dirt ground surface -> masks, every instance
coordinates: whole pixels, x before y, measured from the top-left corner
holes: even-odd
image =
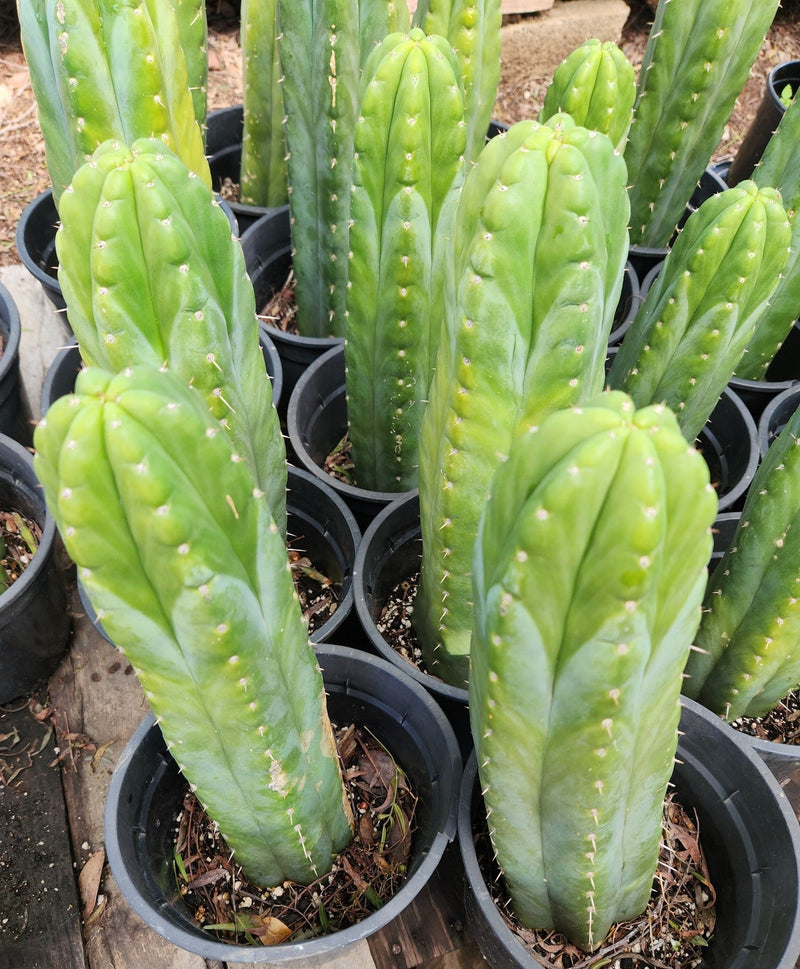
[[[17,222],[24,207],[40,192],[49,187],[42,140],[36,117],[36,108],[20,43],[15,8],[11,0],[0,0],[0,215],[0,266],[19,262],[14,237]],[[715,155],[715,160],[733,157],[763,94],[766,75],[771,68],[783,61],[800,58],[800,1],[787,1],[779,11],[748,82],[741,95]],[[209,109],[241,103],[241,62],[238,28],[238,9],[223,0],[209,4]],[[507,77],[498,93],[496,117],[507,123],[536,116],[548,79],[522,85]],[[621,40],[622,49],[637,68],[641,61],[653,12],[648,0],[629,0],[630,12]]]

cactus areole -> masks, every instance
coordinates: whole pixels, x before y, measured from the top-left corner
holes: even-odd
[[[35,467],[53,515],[99,619],[133,664],[172,754],[250,879],[266,888],[290,878],[306,884],[329,870],[334,856],[350,839],[350,820],[320,673],[294,590],[284,540],[245,461],[239,459],[200,394],[172,372],[143,367],[116,377],[92,367],[79,374],[75,394],[58,399],[35,430]]]
[[[469,707],[489,831],[517,917],[531,929],[555,928],[586,951],[597,948],[613,923],[638,916],[646,907],[658,858],[663,803],[676,751],[682,674],[700,615],[716,500],[702,456],[686,444],[673,414],[662,405],[636,410],[629,396],[610,391],[584,406],[558,411],[517,440],[495,476],[476,542],[473,575],[475,620],[471,654]]]

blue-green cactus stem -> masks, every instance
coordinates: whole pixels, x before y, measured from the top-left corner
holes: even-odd
[[[647,905],[658,858],[663,805],[676,751],[682,674],[700,615],[716,500],[702,456],[687,445],[670,410],[660,405],[636,411],[628,396],[611,391],[581,406],[556,412],[514,441],[508,459],[496,472],[475,547],[474,574],[475,625],[469,688],[470,716],[490,834],[516,916],[531,929],[557,929],[585,951],[597,949],[612,924],[640,915]]]
[[[744,352],[760,316],[778,282],[788,256],[790,227],[778,193],[769,188],[759,189],[750,180],[707,199],[686,222],[615,357],[609,373],[609,386],[628,392],[639,406],[663,401],[675,411],[688,440],[693,441],[706,422]]]
[[[547,90],[538,120],[542,122],[560,112],[569,114],[578,125],[605,133],[621,152],[624,148],[632,118],[636,92],[635,72],[633,66],[619,47],[611,41],[602,42],[596,37],[581,44],[559,65]]]
[[[638,78],[637,102],[625,152],[631,196],[631,243],[659,248],[667,246],[691,196],[718,143],[777,10],[779,0],[660,0]]]
[[[307,883],[330,868],[334,854],[350,839],[350,827],[332,732],[325,708],[323,684],[294,590],[283,539],[244,461],[237,460],[228,435],[221,432],[200,395],[172,373],[144,367],[116,376],[90,368],[78,377],[75,394],[57,400],[35,431],[36,467],[50,508],[99,618],[134,666],[174,757],[250,877],[265,887],[290,878]]]
[[[302,335],[313,337],[343,336],[348,265],[350,204],[353,164],[353,145],[362,65],[378,40],[403,19],[397,4],[379,0],[278,0],[279,52],[282,71],[294,272],[296,278],[297,324]],[[381,12],[385,18],[386,32],[380,30]]]
[[[202,131],[205,132],[208,96],[208,30],[205,0],[171,0],[176,14],[181,48],[186,60],[189,87],[194,107],[195,118]]]
[[[740,716],[763,716],[800,683],[800,472],[800,411],[796,411],[764,458],[750,486],[738,528],[730,544],[711,576],[704,603],[704,613],[687,669],[684,692],[730,721]]]
[[[86,363],[117,372],[141,362],[171,368],[202,392],[214,417],[223,424],[262,490],[268,494],[272,513],[283,529],[285,522],[286,456],[260,345],[253,287],[248,278],[239,242],[232,237],[228,219],[205,184],[157,139],[142,139],[129,147],[108,141],[81,167],[62,199],[62,222],[56,236],[60,281],[72,325]]]
[[[501,68],[501,29],[502,17],[500,0],[432,0],[417,5],[413,21],[427,33],[446,37],[458,55],[464,88],[465,116],[467,125],[466,158],[474,162],[482,150],[496,100]]]
[[[624,162],[605,135],[578,127],[566,116],[555,116],[547,125],[519,121],[503,137],[491,139],[465,181],[454,226],[455,294],[445,302],[445,326],[420,436],[419,481],[423,547],[422,574],[414,625],[422,642],[426,668],[457,686],[466,684],[471,626],[471,560],[473,543],[493,472],[506,457],[515,433],[537,423],[548,412],[583,400],[602,389],[607,340],[619,295],[628,246]]]
[[[794,98],[787,108],[760,161],[753,174],[753,181],[760,187],[773,187],[779,191],[791,223],[791,249],[782,277],[757,322],[755,332],[742,359],[736,369],[737,376],[747,379],[762,380],[771,361],[797,318],[800,305],[800,219],[797,215],[800,202],[800,99]]]
[[[358,485],[378,491],[404,491],[416,486],[419,430],[441,330],[444,273],[452,232],[452,219],[464,175],[464,109],[457,61],[446,39],[414,29],[410,34],[390,33],[367,62],[356,134],[345,349],[348,422]]]
[[[158,137],[182,158],[187,167],[211,185],[202,129],[196,118],[192,92],[205,87],[205,75],[190,77],[176,7],[168,0],[28,0],[19,4],[23,48],[29,64],[56,205],[75,172],[103,141],[113,138],[128,142],[145,137]],[[202,57],[194,56],[192,68],[202,74]],[[195,2],[192,15],[200,15]],[[182,9],[182,22],[190,7]]]
[[[284,110],[277,36],[277,0],[243,0],[241,13],[243,108],[243,129],[240,183],[240,198],[243,203],[266,207],[284,205],[288,199],[286,149],[283,128]]]

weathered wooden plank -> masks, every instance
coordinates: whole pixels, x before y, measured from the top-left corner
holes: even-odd
[[[442,956],[459,950],[471,941],[465,922],[462,900],[462,870],[457,845],[450,844],[432,880],[402,916],[395,920],[370,939],[370,950],[377,969],[409,969],[427,964]]]
[[[27,707],[0,711],[0,969],[87,969],[82,941],[79,904],[71,855],[63,791],[59,770],[53,764],[55,757],[52,729],[46,719],[40,723]]]
[[[63,756],[61,765],[74,854],[80,870],[104,844],[103,820],[106,792],[117,760],[126,743],[149,709],[135,675],[123,655],[101,637],[83,614],[74,588],[69,599],[76,614],[74,641],[71,650],[51,679],[50,688]],[[90,969],[140,969],[156,965],[161,969],[221,969],[222,963],[209,962],[172,945],[150,929],[130,909],[106,866],[95,904],[86,916],[85,941]]]

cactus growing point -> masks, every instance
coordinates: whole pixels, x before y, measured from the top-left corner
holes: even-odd
[[[646,908],[658,857],[663,804],[675,757],[683,669],[700,616],[716,501],[704,460],[685,441],[671,412],[662,405],[636,410],[627,395],[609,391],[583,406],[555,412],[513,443],[508,459],[495,474],[475,548],[474,579],[475,622],[469,690],[470,715],[490,835],[518,919],[532,929],[554,928],[586,951],[596,949],[613,923],[637,916]]]

